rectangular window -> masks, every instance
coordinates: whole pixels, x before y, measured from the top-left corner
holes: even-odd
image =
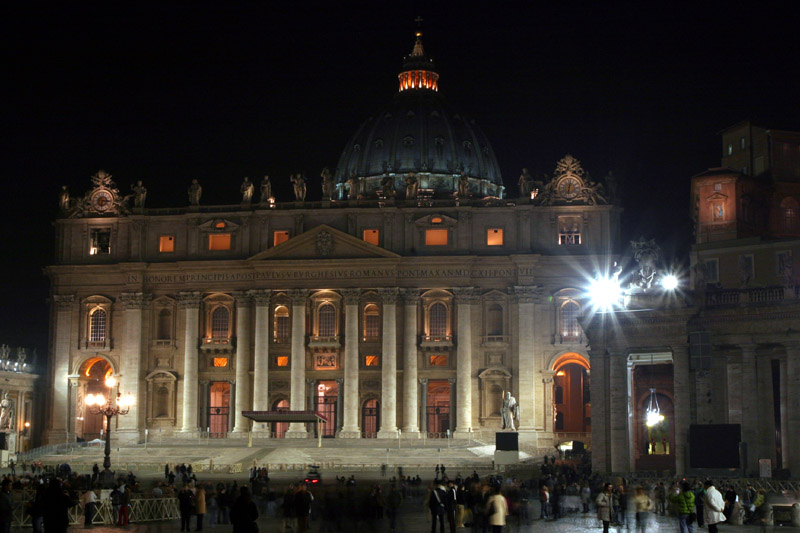
[[[110,254],[110,245],[111,229],[92,229],[90,233],[90,255]]]
[[[288,367],[289,365],[289,357],[287,356],[280,356],[276,357],[276,366],[279,367]]]
[[[380,357],[376,355],[366,355],[365,358],[364,366],[367,367],[378,367],[380,362]]]
[[[740,280],[742,286],[748,285],[754,278],[754,255],[740,255],[738,261]]]
[[[582,243],[581,234],[581,220],[579,216],[571,216],[567,217],[559,217],[559,232],[558,241],[559,245],[579,245]]]
[[[429,355],[429,365],[433,367],[446,367],[448,363],[447,355]]]
[[[228,365],[228,359],[224,357],[217,357],[213,358],[213,367],[221,368],[229,366]]]
[[[167,253],[174,252],[174,236],[170,235],[161,235],[159,239],[159,252],[163,253]]]
[[[499,228],[491,228],[487,230],[487,246],[503,246],[503,229]]]
[[[717,192],[721,192],[722,190],[722,184],[720,183],[715,183],[714,186],[714,191]]]
[[[209,251],[216,251],[231,250],[231,234],[209,234]]]
[[[289,240],[289,231],[280,230],[273,232],[273,246],[277,246],[280,244]]]
[[[448,229],[427,229],[425,235],[425,244],[428,246],[444,246],[448,244]]]
[[[364,236],[362,237],[364,241],[377,246],[379,245],[379,229],[365,229],[362,234]]]
[[[704,262],[705,268],[705,278],[707,283],[716,283],[719,281],[718,264],[718,259],[709,259]]]
[[[276,316],[275,323],[275,340],[278,342],[286,342],[289,340],[290,332],[290,322],[288,314]]]

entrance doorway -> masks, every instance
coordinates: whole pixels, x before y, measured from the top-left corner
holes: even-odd
[[[365,401],[362,407],[362,419],[361,423],[363,438],[377,438],[377,434],[379,426],[379,401],[376,399],[370,399]]]
[[[285,434],[288,429],[288,422],[272,422],[272,433],[275,438],[284,438]],[[272,411],[289,411],[289,401],[286,399],[282,399],[275,401],[272,407]]]
[[[83,399],[89,394],[100,395],[106,397],[112,393],[105,384],[105,380],[112,375],[113,371],[110,365],[105,359],[98,357],[86,361],[81,370],[81,380],[84,381],[84,392]],[[84,405],[78,416],[83,423],[82,426],[81,437],[87,441],[101,438],[107,430],[106,423],[106,419],[103,415],[93,413],[89,407]]]
[[[229,382],[211,382],[209,386],[209,413],[208,418],[209,438],[222,438],[226,437],[229,427],[230,401],[230,392],[231,386]]]
[[[675,470],[674,441],[673,365],[669,363],[656,363],[654,364],[637,364],[632,368],[631,406],[634,412],[633,421],[634,458],[636,470]],[[651,389],[654,390],[653,407],[657,405],[659,413],[663,418],[650,425],[647,424],[647,412],[651,405]]]
[[[334,380],[317,381],[315,397],[316,401],[315,410],[321,413],[327,420],[321,423],[322,438],[334,438],[335,436],[337,425],[336,411],[338,396],[338,383]]]
[[[553,395],[554,431],[561,433],[589,433],[591,429],[590,376],[588,363],[581,355],[573,353],[563,356],[557,360],[554,366]]]
[[[450,428],[450,408],[451,386],[449,380],[430,380],[428,383],[427,395],[426,422],[426,428],[430,438],[445,437],[447,432]]]

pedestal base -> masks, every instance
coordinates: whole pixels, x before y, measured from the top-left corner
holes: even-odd
[[[361,439],[361,432],[358,430],[347,429],[349,430],[341,429],[337,435],[337,438],[346,439]]]
[[[417,440],[422,438],[422,433],[417,429],[409,429],[403,428],[401,436],[403,440],[409,439],[410,440]]]
[[[377,438],[382,439],[398,439],[399,437],[398,433],[396,429],[392,430],[391,429],[387,430],[380,430],[377,434]]]
[[[289,429],[285,433],[284,438],[289,439],[304,439],[308,438],[309,434],[304,424],[302,423],[296,423],[292,422],[294,423],[290,423]]]
[[[100,472],[98,479],[101,485],[105,489],[109,489],[114,488],[115,484],[115,473],[109,469],[105,469]]]
[[[183,439],[199,439],[201,433],[198,427],[197,429],[183,430],[179,431],[174,434],[176,438]]]

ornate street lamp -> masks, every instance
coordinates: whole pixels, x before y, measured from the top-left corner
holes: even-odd
[[[110,470],[111,464],[110,454],[111,452],[111,420],[114,416],[127,414],[134,403],[134,397],[128,392],[124,397],[117,387],[116,398],[113,394],[113,388],[119,384],[114,377],[110,377],[105,380],[105,384],[109,389],[107,397],[101,394],[88,394],[85,399],[85,403],[93,413],[102,415],[106,417],[105,445],[105,455],[103,463],[104,470],[100,474],[101,482],[104,488],[110,488],[114,482],[114,473]]]

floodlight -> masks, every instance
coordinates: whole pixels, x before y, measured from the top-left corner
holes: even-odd
[[[678,277],[672,274],[670,274],[663,277],[662,282],[662,287],[666,290],[670,291],[674,290],[678,287],[679,283]]]

